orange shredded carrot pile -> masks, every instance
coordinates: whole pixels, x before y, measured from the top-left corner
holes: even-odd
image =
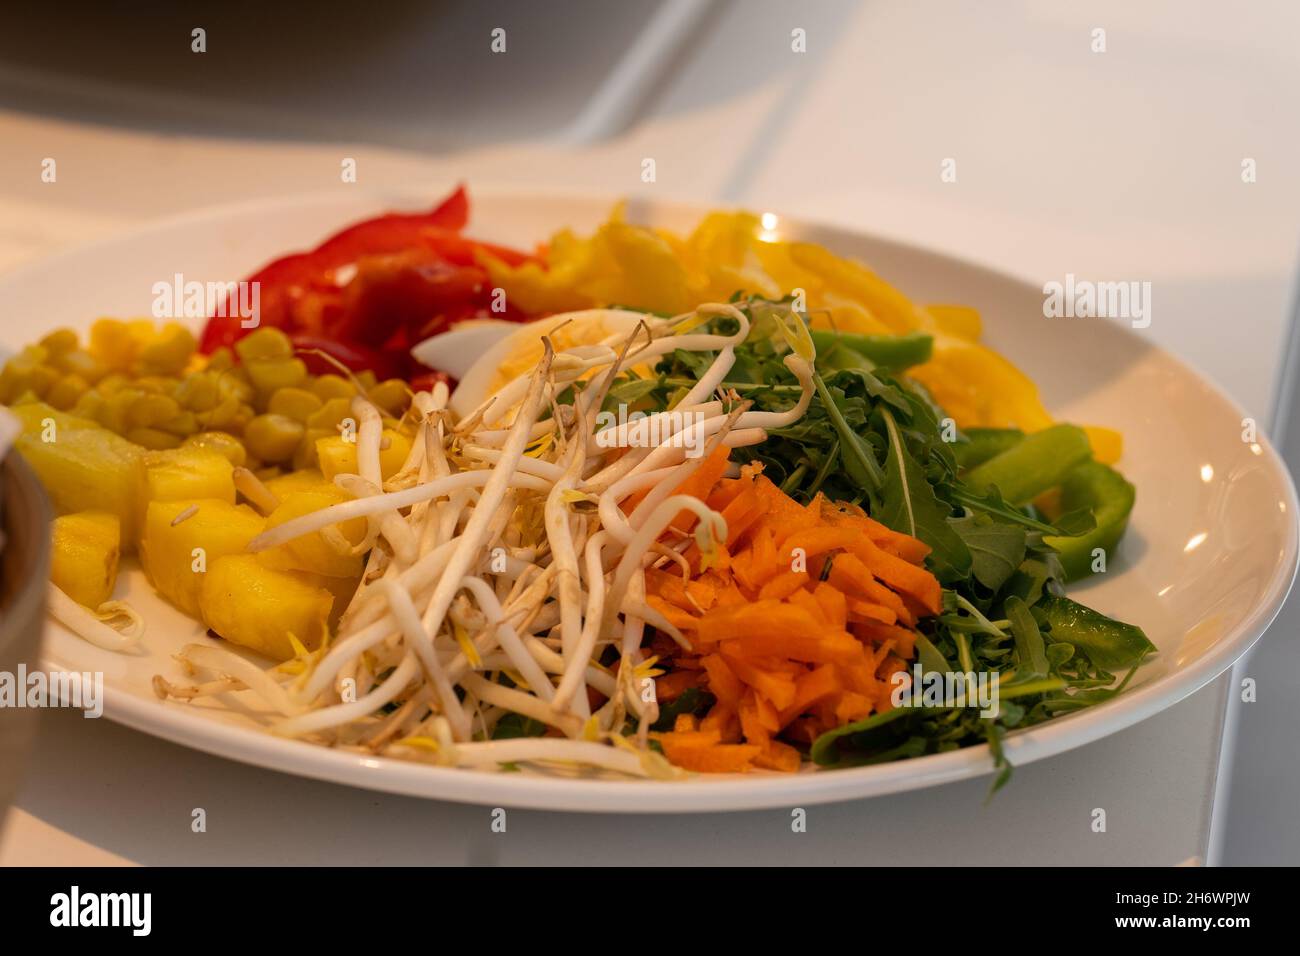
[[[710,562],[693,546],[685,555],[691,572],[669,565],[647,571],[647,601],[690,639],[690,652],[663,635],[655,637],[653,652],[673,668],[655,684],[659,701],[671,701],[691,687],[707,691],[717,699],[703,719],[680,714],[672,731],[656,734],[667,758],[679,767],[700,772],[737,772],[758,768],[794,772],[802,759],[793,743],[810,744],[820,733],[890,708],[890,677],[914,658],[916,620],[941,611],[941,585],[922,565],[930,548],[917,539],[893,531],[854,508],[834,505],[820,495],[802,507],[761,474],[761,467],[747,465],[738,479],[719,479],[727,451],[720,448],[720,462],[708,461],[682,486],[726,517],[727,539]]]

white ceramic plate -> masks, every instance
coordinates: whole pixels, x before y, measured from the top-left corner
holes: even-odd
[[[1297,560],[1297,497],[1284,467],[1267,441],[1242,442],[1242,412],[1214,386],[1132,330],[1101,320],[1043,318],[1041,289],[946,257],[848,232],[782,219],[781,234],[820,242],[841,254],[859,257],[919,301],[967,303],[981,309],[988,341],[1037,379],[1048,407],[1062,419],[1115,426],[1125,432],[1124,472],[1138,487],[1138,501],[1121,556],[1105,575],[1076,589],[1087,604],[1143,627],[1160,650],[1124,694],[1104,704],[1010,736],[1009,759],[1024,764],[1096,740],[1165,709],[1217,677],[1247,650],[1272,620],[1293,581]],[[676,784],[540,774],[473,772],[371,758],[272,737],[253,726],[247,713],[156,700],[149,683],[155,673],[181,677],[170,655],[184,643],[201,638],[201,627],[154,596],[140,571],[124,573],[119,590],[145,614],[149,627],[143,656],[123,656],[101,651],[51,625],[45,653],[50,667],[104,672],[107,717],[145,732],[247,763],[372,789],[457,801],[559,810],[686,812],[802,805],[901,791],[988,773],[992,765],[986,747],[871,767],[784,775],[704,776]],[[64,254],[0,281],[0,344],[12,350],[61,324],[83,329],[97,316],[149,315],[153,284],[179,274],[202,281],[239,279],[278,254],[310,246],[346,223],[386,209],[428,207],[443,190],[415,194],[330,196],[254,203],[186,216],[114,240]],[[612,202],[607,198],[477,191],[473,198],[472,233],[481,238],[528,246],[565,224],[586,230],[601,222]],[[633,203],[633,218],[681,229],[692,226],[703,210],[678,205]]]

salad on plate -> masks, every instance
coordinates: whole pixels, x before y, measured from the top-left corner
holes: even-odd
[[[463,188],[426,213],[391,213],[350,226],[309,251],[288,254],[251,274],[256,315],[222,300],[198,335],[183,321],[96,319],[85,334],[62,328],[21,350],[0,371],[0,398],[22,425],[16,443],[56,505],[49,612],[88,642],[128,655],[149,638],[148,621],[115,595],[122,566],[136,560],[156,592],[207,630],[177,655],[185,677],[155,675],[159,706],[241,707],[270,732],[316,744],[443,766],[674,779],[697,773],[789,773],[884,762],[986,743],[1005,782],[1004,736],[1118,695],[1154,648],[1139,626],[1115,620],[1070,597],[1070,586],[1114,563],[1136,495],[1119,470],[1121,434],[1101,425],[1054,422],[1027,376],[980,341],[980,315],[964,305],[917,305],[862,264],[781,236],[774,217],[714,211],[687,235],[632,224],[619,208],[590,236],[562,229],[528,252],[470,238]]]

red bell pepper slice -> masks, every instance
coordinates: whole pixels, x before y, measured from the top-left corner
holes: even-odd
[[[471,266],[479,264],[476,253],[482,251],[504,262],[511,267],[517,267],[535,256],[511,248],[468,238],[455,233],[443,233],[430,230],[423,238],[423,241],[447,260],[459,265]]]
[[[362,256],[396,252],[420,246],[426,233],[457,233],[466,226],[468,219],[468,202],[464,187],[460,185],[454,193],[429,213],[415,214],[389,213],[348,227],[322,243],[310,256],[320,270],[334,269],[354,262]]]
[[[463,185],[427,213],[390,213],[354,224],[333,235],[310,252],[296,252],[273,261],[248,277],[247,281],[259,284],[260,314],[258,323],[291,330],[299,324],[298,305],[312,287],[322,290],[335,290],[334,272],[364,256],[397,252],[428,245],[424,240],[425,235],[433,235],[443,242],[456,235],[469,221],[469,200]],[[214,315],[208,321],[199,342],[199,350],[206,352],[233,344],[252,330],[243,328],[242,317],[231,314],[231,303],[227,300],[224,315]],[[307,321],[318,333],[323,330],[319,315],[315,321]]]
[[[331,338],[296,332],[289,337],[298,357],[304,361],[309,372],[314,375],[327,374],[339,374],[339,367],[318,353],[323,353],[353,372],[370,369],[381,379],[403,377],[411,361],[405,353],[393,353],[389,354],[354,343],[343,343]]]
[[[474,308],[489,294],[484,289],[486,276],[481,269],[456,266],[435,257],[426,250],[413,250],[396,255],[367,257],[359,262],[357,275],[347,288],[341,320],[329,331],[345,342],[357,342],[373,347],[382,346],[399,328],[421,328],[433,315],[453,313],[459,314]]]

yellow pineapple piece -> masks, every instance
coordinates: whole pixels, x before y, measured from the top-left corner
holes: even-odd
[[[52,542],[50,573],[51,581],[72,599],[92,609],[109,600],[114,588],[118,571],[121,543],[120,519],[117,515],[104,512],[81,512],[57,517],[52,524],[51,532]]]
[[[265,520],[249,507],[214,498],[196,498],[179,501],[153,501],[147,508],[140,548],[141,562],[155,589],[173,604],[191,616],[200,618],[200,591],[203,580],[220,558],[244,552],[249,541],[263,530]]]
[[[216,451],[203,447],[182,447],[169,450],[147,452],[143,458],[143,470],[138,501],[138,511],[142,533],[146,510],[152,503],[162,501],[183,501],[187,503],[196,499],[215,499],[234,505],[236,498],[233,476],[233,466],[227,457]]]
[[[363,569],[364,555],[342,554],[324,538],[321,532],[313,532],[261,553],[260,558],[270,568],[307,571],[330,577],[353,578],[359,577]],[[266,528],[270,530],[290,520],[353,499],[347,493],[331,484],[322,483],[312,490],[292,491],[282,497],[280,505],[267,517]],[[350,520],[337,527],[351,544],[357,544],[365,537],[366,521],[359,518]]]
[[[230,642],[249,648],[277,660],[287,660],[295,654],[288,635],[293,634],[309,651],[319,648],[328,635],[335,596],[323,583],[329,579],[303,572],[277,570],[266,566],[253,554],[239,554],[221,558],[211,565],[203,577],[199,600],[203,619],[209,628]]]
[[[324,476],[331,480],[339,473],[357,474],[356,442],[345,440],[341,435],[318,439],[316,445],[320,468]],[[411,450],[411,439],[399,432],[385,428],[382,433],[380,459],[382,477],[386,480],[401,468]],[[383,439],[387,439],[387,447],[383,448]]]
[[[37,402],[14,407],[12,411],[23,423],[23,432],[16,442],[16,447],[41,480],[57,512],[67,514],[85,511],[98,511],[116,515],[121,523],[121,539],[129,548],[134,546],[137,521],[136,500],[142,472],[143,449],[92,421],[57,411],[48,405]]]
[[[280,500],[295,492],[329,490],[337,487],[316,468],[296,470],[265,480],[266,487]]]

